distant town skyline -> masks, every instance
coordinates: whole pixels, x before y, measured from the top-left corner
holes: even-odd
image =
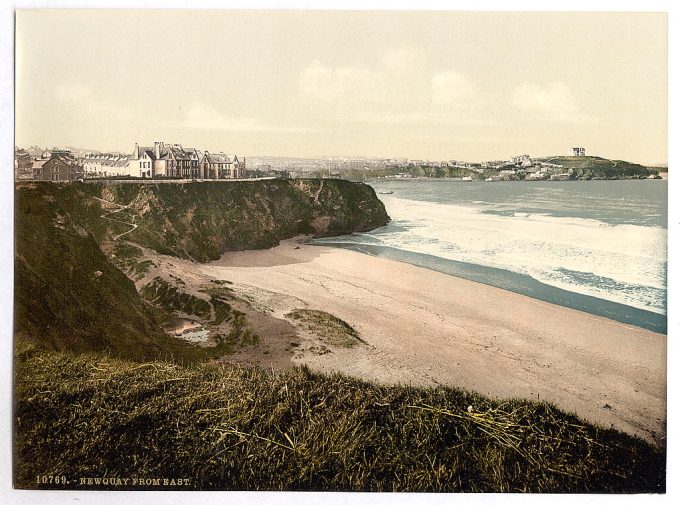
[[[287,159],[329,161],[345,159],[368,160],[401,160],[412,161],[445,162],[456,161],[476,163],[490,161],[509,160],[526,156],[530,158],[539,159],[554,156],[567,156],[576,155],[573,149],[584,149],[584,153],[577,156],[599,156],[599,154],[587,152],[584,148],[571,147],[559,153],[541,154],[531,154],[530,150],[524,150],[525,154],[519,155],[515,153],[504,157],[500,157],[496,160],[488,159],[465,159],[453,157],[447,158],[424,158],[409,156],[395,156],[391,157],[336,154],[327,154],[316,156],[304,156],[300,155],[290,156],[262,153],[255,153],[244,156],[253,159]],[[92,147],[60,144],[54,145],[39,145],[35,143],[14,147],[21,150],[33,150],[37,149],[47,151],[58,149],[75,150],[85,153],[99,153],[103,155],[109,155],[116,154],[129,156],[135,151],[109,149],[96,149]],[[667,163],[648,163],[647,166],[667,166]],[[186,148],[188,144],[175,143]],[[197,149],[194,145],[190,149]],[[200,146],[197,151],[202,152]],[[220,150],[215,152],[221,152],[225,150]]]
[[[600,13],[416,12],[48,10],[17,12],[16,57],[16,145],[71,146],[132,153],[135,139],[161,140],[254,156],[317,158],[332,156],[484,161],[526,153],[532,156],[567,155],[572,146],[584,146],[589,154],[647,164],[667,163],[667,16],[663,13]]]

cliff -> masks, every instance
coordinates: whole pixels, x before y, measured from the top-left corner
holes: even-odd
[[[140,297],[133,282],[119,268],[124,243],[134,243],[165,254],[203,262],[218,258],[225,251],[272,247],[281,240],[303,234],[322,236],[368,230],[386,224],[390,218],[371,187],[340,180],[267,180],[262,181],[191,183],[187,184],[79,183],[64,184],[42,183],[23,183],[16,186],[15,281],[15,331],[49,348],[80,351],[95,350],[138,359],[145,359],[169,353],[182,354],[184,344],[166,336],[161,329],[156,309]]]
[[[102,213],[100,206],[87,191],[93,188],[78,188],[74,185],[57,186],[50,183],[40,183],[19,186],[16,193],[15,228],[15,332],[24,334],[49,348],[77,351],[96,350],[126,356],[129,344],[135,344],[135,355],[141,359],[154,357],[161,353],[163,334],[150,307],[142,302],[132,281],[115,266],[100,248],[99,243],[108,232],[107,222],[99,217]]]
[[[126,235],[125,239],[150,248],[160,253],[193,259],[202,262],[217,259],[225,251],[267,248],[278,244],[280,240],[303,234],[318,236],[336,235],[368,230],[385,225],[389,219],[382,204],[371,187],[342,180],[269,180],[265,181],[223,182],[206,182],[186,184],[108,184],[101,186],[101,198],[125,206],[126,221],[137,224],[137,228]]]
[[[650,176],[658,175],[658,171],[649,168],[638,164],[621,160],[611,160],[595,156],[559,156],[550,158],[543,160],[561,166],[561,172],[570,171],[570,179],[590,180],[591,179],[644,179]]]

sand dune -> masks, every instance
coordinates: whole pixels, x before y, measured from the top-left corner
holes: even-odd
[[[249,291],[252,300],[264,297],[274,316],[281,317],[290,309],[305,307],[329,312],[356,328],[367,345],[337,350],[324,355],[304,354],[294,359],[318,370],[337,370],[363,378],[390,383],[439,384],[458,386],[494,396],[548,400],[586,419],[660,442],[665,435],[666,399],[666,336],[495,288],[402,263],[345,250],[298,244],[290,240],[271,250],[228,253],[221,260],[205,265],[191,265],[203,275],[233,281],[237,290]]]

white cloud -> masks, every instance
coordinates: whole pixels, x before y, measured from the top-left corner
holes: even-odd
[[[319,62],[315,62],[303,71],[299,80],[299,90],[303,97],[324,107],[333,107],[339,100],[343,100],[351,94],[366,102],[381,102],[384,98],[376,87],[377,82],[380,77],[375,71],[359,67],[339,67],[335,69],[323,66]]]
[[[444,123],[461,121],[455,114],[474,96],[474,88],[465,76],[452,70],[446,70],[434,75],[423,53],[408,47],[387,50],[376,65],[371,66],[355,64],[331,67],[316,61],[301,71],[298,81],[297,101],[301,111],[317,119],[324,118],[331,121],[400,124],[433,122]]]
[[[565,83],[557,81],[543,86],[530,82],[521,84],[515,89],[512,99],[513,106],[522,111],[536,115],[540,119],[564,122],[592,122],[593,118],[582,113],[576,99],[571,90]]]
[[[453,71],[447,71],[436,74],[432,79],[432,101],[435,106],[459,106],[463,104],[465,100],[470,98],[473,93],[473,87],[467,78],[461,74]]]
[[[127,122],[133,121],[135,117],[134,111],[128,106],[116,103],[105,95],[98,95],[90,88],[78,83],[63,83],[56,89],[56,99],[80,116],[84,120],[90,121]]]
[[[195,104],[188,108],[185,118],[179,121],[176,126],[181,127],[185,127],[193,129],[244,132],[302,132],[308,130],[294,126],[289,126],[269,125],[253,117],[229,116],[223,114],[213,107],[203,104]]]
[[[65,83],[56,88],[55,98],[76,114],[83,121],[91,122],[119,123],[131,125],[139,123],[156,124],[166,127],[181,129],[185,128],[202,130],[244,132],[305,132],[310,130],[293,125],[277,125],[269,124],[253,117],[229,116],[224,114],[214,107],[201,103],[195,103],[187,109],[184,114],[180,113],[172,114],[168,108],[162,111],[136,110],[127,105],[120,105],[105,95],[98,95],[90,88],[78,83]]]

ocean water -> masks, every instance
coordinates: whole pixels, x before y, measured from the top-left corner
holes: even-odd
[[[313,243],[349,248],[369,254],[387,257],[492,285],[558,304],[661,332],[666,332],[667,209],[667,181],[500,182],[402,181],[371,182],[392,220],[387,226],[371,232],[317,240]]]

